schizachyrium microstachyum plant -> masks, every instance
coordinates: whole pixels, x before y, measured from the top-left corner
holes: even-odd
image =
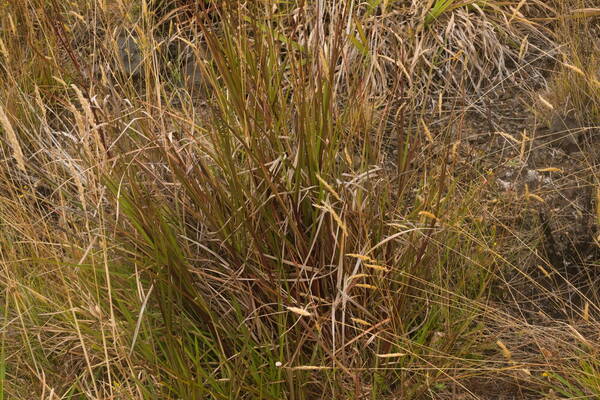
[[[464,295],[474,300],[483,294],[491,271],[478,268],[488,256],[484,253],[462,263],[461,247],[473,247],[460,222],[466,209],[448,199],[457,189],[444,164],[450,164],[449,152],[440,152],[436,159],[422,164],[430,176],[415,168],[421,137],[399,126],[401,84],[394,87],[387,107],[370,101],[370,57],[348,57],[358,46],[346,33],[357,29],[345,5],[330,8],[327,20],[315,19],[316,8],[306,7],[293,16],[281,5],[278,13],[258,4],[237,7],[233,3],[220,9],[219,20],[199,24],[197,33],[206,41],[200,46],[191,45],[211,97],[199,119],[172,108],[182,131],[176,134],[165,131],[158,118],[145,120],[144,136],[151,138],[150,151],[135,154],[135,163],[120,181],[107,178],[127,220],[127,239],[148,266],[167,328],[164,351],[169,370],[180,376],[176,392],[214,390],[222,392],[264,390],[277,397],[283,392],[312,393],[311,375],[324,374],[333,380],[332,393],[363,391],[364,380],[375,382],[374,392],[404,391],[410,397],[426,389],[415,374],[385,367],[390,361],[406,366],[431,365],[436,355],[469,347],[458,334],[476,334],[470,322],[478,306],[457,312],[456,302]],[[436,368],[440,377],[452,362],[445,358]],[[392,140],[399,149],[396,156],[383,146]],[[459,195],[469,199],[477,189],[475,185]],[[191,341],[196,345],[194,354],[186,353]],[[265,374],[279,384],[265,385]],[[456,334],[444,335],[450,324]],[[455,311],[463,316],[451,323]],[[415,382],[407,389],[400,382]]]

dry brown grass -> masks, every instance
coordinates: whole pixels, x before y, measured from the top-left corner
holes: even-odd
[[[2,315],[0,366],[0,398],[253,398],[280,399],[345,398],[501,398],[502,392],[517,398],[593,398],[599,396],[597,250],[580,257],[566,240],[556,245],[578,268],[577,275],[562,270],[549,252],[549,242],[561,224],[572,225],[575,217],[557,216],[548,234],[538,218],[561,206],[560,194],[570,186],[598,190],[595,132],[600,114],[599,49],[574,39],[595,37],[598,17],[586,2],[498,1],[359,2],[204,2],[194,9],[189,1],[165,2],[158,18],[146,4],[130,7],[121,1],[71,2],[30,0],[5,3],[0,10],[0,151],[0,271]],[[529,113],[547,121],[570,110],[586,128],[579,159],[563,165],[579,169],[562,175],[548,164],[537,168],[557,181],[555,188],[520,188],[506,194],[494,183],[505,148],[468,146],[468,124],[510,144],[521,161],[548,147],[547,139],[501,132],[503,119],[495,120],[493,94],[514,81],[528,91],[546,79],[551,83],[531,97],[545,99]],[[593,230],[600,223],[599,198],[581,216]],[[136,57],[123,59],[123,43]],[[554,132],[558,140],[571,132]]]

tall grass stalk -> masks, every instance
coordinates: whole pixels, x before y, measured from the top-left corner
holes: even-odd
[[[499,291],[513,292],[507,275],[521,271],[537,289],[543,286],[521,269],[512,253],[503,251],[517,235],[492,212],[490,173],[466,163],[462,147],[466,98],[445,99],[444,93],[463,94],[489,80],[507,79],[503,57],[527,58],[528,38],[546,43],[540,23],[520,17],[521,3],[485,2],[490,8],[449,1],[414,3],[409,13],[396,2],[211,2],[168,1],[67,3],[25,0],[0,7],[0,111],[0,298],[3,317],[0,350],[0,386],[3,398],[180,398],[191,399],[438,398],[472,390],[471,379],[505,376],[512,380],[520,370],[532,372],[521,380],[572,395],[597,393],[596,364],[592,356],[562,370],[549,360],[545,376],[502,335],[516,330],[524,322],[496,303]],[[569,71],[589,80],[593,74],[581,63],[569,61]],[[473,21],[480,21],[485,35],[470,37],[479,47],[466,45]],[[430,125],[431,104],[439,117],[450,115],[445,125]],[[138,66],[123,58],[123,42],[137,55]],[[522,335],[538,345],[542,330],[531,328]],[[561,331],[552,331],[552,339],[562,340]]]

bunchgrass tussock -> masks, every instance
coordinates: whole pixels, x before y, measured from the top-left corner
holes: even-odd
[[[147,0],[143,2],[26,0],[7,2],[0,7],[0,251],[0,398],[179,399],[393,399],[491,397],[502,391],[515,398],[595,398],[600,394],[597,279],[600,203],[596,138],[600,111],[596,11],[592,1],[319,1]],[[581,123],[554,134],[535,125],[562,113]],[[545,141],[554,135],[576,138],[577,151],[567,152]],[[567,217],[591,233],[583,245],[567,234]]]

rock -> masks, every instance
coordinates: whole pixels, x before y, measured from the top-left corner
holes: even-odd
[[[499,187],[503,190],[505,191],[509,191],[514,189],[514,184],[510,182],[502,180],[503,179],[497,178],[497,182]]]
[[[133,78],[140,78],[142,71],[141,67],[142,59],[142,53],[137,40],[133,34],[125,31],[125,32],[120,33],[116,40],[119,52],[120,61],[124,70],[125,74]]]
[[[552,119],[549,127],[550,131],[549,137],[551,146],[559,148],[568,154],[580,151],[579,141],[579,137],[582,131],[581,127],[577,120],[571,116],[567,116],[555,115]]]
[[[194,52],[186,42],[176,39],[170,41],[167,47],[159,47],[160,54],[158,58],[161,62],[160,69],[161,73],[167,73],[168,69],[167,65],[174,65],[177,70],[182,82],[187,89],[197,92],[203,83],[202,74],[197,58]],[[136,34],[125,30],[119,34],[116,40],[119,53],[119,61],[126,76],[131,79],[137,80],[141,78],[143,73],[143,53],[140,47],[138,38]]]
[[[537,183],[540,177],[538,172],[536,170],[528,169],[525,176],[525,183],[530,184],[532,184]]]
[[[186,42],[177,38],[170,40],[168,46],[168,50],[167,50],[169,59],[174,60],[176,65],[179,67],[182,79],[188,88],[198,88],[203,82],[201,69],[198,63],[200,62],[194,51],[187,42]]]

